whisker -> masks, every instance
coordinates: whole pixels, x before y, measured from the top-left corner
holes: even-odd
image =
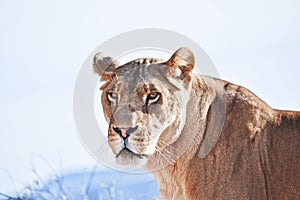
[[[167,157],[167,155],[163,154],[165,153],[159,150],[157,148],[156,151],[159,155],[163,156],[161,157],[164,158],[169,164],[173,164],[177,161],[171,158]]]
[[[170,145],[170,144],[165,143],[167,142],[161,141],[157,141],[158,146],[160,150],[162,150],[166,148],[167,147],[170,149],[175,151],[177,149],[171,146]],[[151,140],[154,141],[154,138],[150,135],[148,135]],[[169,153],[171,153],[170,151]],[[174,153],[173,155],[175,155]]]
[[[175,158],[177,157],[176,154],[173,153],[169,151],[168,152],[165,148],[161,148],[155,147],[156,152],[160,153],[160,155],[167,156],[175,157]],[[154,141],[153,137],[150,135],[149,134],[149,138],[153,141]],[[157,141],[157,144],[160,144],[161,142],[162,141]],[[174,147],[168,146],[169,147],[173,148]]]
[[[170,164],[174,164],[176,161],[178,157],[178,155],[177,155],[172,152],[167,150],[166,147],[170,148],[174,150],[175,150],[175,148],[162,141],[157,141],[157,145],[159,146],[163,146],[161,148],[155,147],[155,152],[157,152],[157,154],[161,156],[165,161],[166,159],[166,162]],[[155,140],[148,132],[148,138],[149,136],[150,140],[155,141]]]
[[[110,158],[111,158],[109,153],[110,151],[110,149],[108,141],[106,141],[97,149],[96,153],[98,158],[99,156],[101,159],[110,160]]]

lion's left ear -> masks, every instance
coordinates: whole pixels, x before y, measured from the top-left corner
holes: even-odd
[[[194,67],[194,62],[195,64],[193,52],[187,48],[183,47],[183,48],[178,49],[167,62],[167,64],[170,68],[175,70],[180,69],[181,73],[180,77],[185,78],[188,82],[192,79],[191,78],[190,74]]]

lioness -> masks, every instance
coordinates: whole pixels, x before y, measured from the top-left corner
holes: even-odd
[[[273,109],[244,87],[238,86],[225,81],[193,74],[194,62],[193,52],[186,48],[181,48],[175,52],[168,61],[152,58],[138,59],[122,65],[112,58],[103,56],[100,52],[94,56],[94,70],[105,83],[101,88],[103,91],[101,99],[105,117],[109,124],[108,135],[108,141],[118,163],[126,165],[141,165],[150,170],[167,161],[169,164],[158,170],[152,172],[158,183],[162,199],[240,199],[300,199],[300,113]],[[202,153],[208,150],[209,154]]]

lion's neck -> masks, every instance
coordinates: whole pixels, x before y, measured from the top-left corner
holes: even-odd
[[[220,198],[224,197],[224,191],[231,190],[231,192],[237,192],[237,199],[251,199],[254,195],[263,195],[267,192],[262,189],[267,181],[285,178],[285,181],[289,184],[291,180],[295,180],[294,184],[299,179],[292,179],[296,175],[287,172],[286,177],[281,175],[283,171],[293,171],[298,167],[296,162],[289,162],[298,156],[296,138],[299,138],[299,129],[300,113],[274,110],[245,88],[228,83],[210,79],[204,79],[207,84],[207,88],[203,87],[203,83],[201,79],[195,79],[193,83],[193,87],[187,109],[187,116],[186,123],[180,136],[177,141],[170,146],[169,151],[181,152],[180,157],[173,163],[159,170],[152,172],[158,182],[162,199],[197,199],[203,197],[203,199]],[[214,132],[216,127],[222,129],[223,133],[218,144],[210,155],[202,159],[211,147],[206,142],[214,144],[210,139],[215,137]],[[273,161],[273,165],[280,164],[281,169],[277,171],[277,167],[267,178],[264,168],[265,162]],[[287,157],[286,154],[282,154],[282,148],[276,149],[277,144],[288,146],[291,157]],[[223,128],[220,109],[224,109],[222,102],[228,105],[225,111],[226,122]],[[223,84],[223,89],[226,99],[219,93],[218,86],[214,85],[214,82]],[[274,191],[280,190],[285,191],[275,181],[272,187]],[[246,174],[256,174],[248,180],[242,178]],[[244,185],[255,183],[260,189],[256,187],[244,187]],[[272,150],[273,156],[269,158],[269,151]],[[283,132],[284,128],[289,128],[289,131]],[[261,171],[257,171],[258,164],[261,168]],[[283,158],[287,162],[281,162]],[[283,163],[289,163],[292,165],[286,165]],[[291,192],[292,196],[297,194]],[[226,157],[222,152],[226,152]],[[269,142],[267,146],[265,142]],[[234,169],[238,166],[238,170]]]
[[[195,77],[190,97],[186,111],[186,120],[180,136],[175,142],[164,150],[164,151],[168,152],[165,156],[160,154],[161,155],[156,155],[155,161],[156,159],[158,165],[165,160],[167,155],[176,155],[176,159],[170,159],[170,163],[163,168],[159,170],[152,172],[158,182],[162,199],[171,199],[173,197],[177,199],[181,199],[180,195],[184,194],[184,185],[186,177],[186,169],[190,161],[199,153],[201,144],[206,127],[206,119],[207,115],[210,105],[213,100],[213,91],[208,89],[207,85],[203,81],[201,78]],[[155,166],[156,170],[159,167]]]

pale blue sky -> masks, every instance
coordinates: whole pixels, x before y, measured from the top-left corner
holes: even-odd
[[[169,29],[183,34],[197,42],[208,54],[214,62],[222,78],[234,83],[240,84],[250,89],[272,106],[276,108],[300,110],[300,94],[299,90],[300,82],[300,1],[295,0],[265,1],[254,0],[250,1],[223,1],[219,0],[207,1],[171,1],[147,0],[105,1],[101,0],[71,1],[34,1],[30,0],[24,1],[2,0],[0,4],[0,94],[0,191],[6,191],[10,186],[6,173],[1,169],[6,168],[20,186],[33,176],[28,169],[32,152],[41,154],[58,169],[58,160],[63,159],[66,170],[92,165],[94,161],[81,145],[74,128],[72,108],[72,96],[77,73],[88,55],[99,45],[107,39],[117,34],[134,29],[151,27]],[[48,172],[42,168],[41,173]]]

